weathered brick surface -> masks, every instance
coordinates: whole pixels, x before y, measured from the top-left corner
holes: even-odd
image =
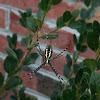
[[[10,97],[12,95],[13,95],[15,94],[11,91],[6,91],[8,92],[6,98],[5,96],[4,100],[11,100]]]
[[[4,62],[1,58],[0,60],[0,71],[4,76],[5,74],[5,72],[3,62]]]
[[[56,84],[53,80],[45,76],[43,76],[39,74],[37,76],[37,81],[38,79],[37,84],[38,87],[37,88],[38,91],[46,95],[50,96],[51,95],[53,91],[58,91],[59,94],[61,91],[61,90]],[[62,84],[61,86],[63,87]]]
[[[37,76],[36,78],[35,74],[31,80],[30,79],[31,75],[27,76],[24,76],[30,72],[32,70],[28,71],[21,71],[17,74],[23,79],[23,83],[22,84],[26,87],[36,90],[37,90]],[[30,80],[30,83],[29,81]]]
[[[2,4],[10,6],[21,9],[26,10],[26,9],[31,7],[34,13],[35,12],[36,12],[38,8],[37,7],[37,2],[40,0],[28,0],[30,1],[22,0],[13,1],[15,0],[9,0],[3,1],[5,0],[0,0],[0,4]]]
[[[8,45],[6,37],[2,35],[0,35],[0,44],[3,46],[0,46],[0,52],[1,52],[5,53],[4,48]]]
[[[5,28],[5,11],[1,9],[0,10],[0,28]]]
[[[11,32],[12,32],[23,35],[25,36],[27,32],[26,28],[22,27],[19,23],[19,19],[20,17],[14,13],[12,12],[11,11],[10,18],[10,28]]]

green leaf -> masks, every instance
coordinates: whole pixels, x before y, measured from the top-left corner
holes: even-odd
[[[62,96],[63,100],[73,100],[73,96],[71,90],[70,89],[66,89],[65,91],[64,89]]]
[[[57,100],[63,100],[61,96],[59,94],[56,99]]]
[[[75,78],[70,78],[69,82],[71,86],[75,84]]]
[[[43,11],[40,9],[38,9],[37,14],[37,18],[40,19],[42,18]]]
[[[90,81],[90,76],[87,72],[83,72],[83,74],[81,80],[80,79],[81,88],[80,92],[83,93],[86,89],[87,87],[88,89],[89,79]]]
[[[93,17],[94,13],[95,13],[95,9],[94,8],[90,8],[92,9],[89,9],[87,15],[87,19],[91,19],[89,18]]]
[[[86,28],[87,26],[87,30],[88,32],[92,32],[93,31],[92,27],[92,23],[87,23]]]
[[[60,28],[64,26],[64,24],[63,17],[61,15],[57,20],[57,22],[56,23],[58,28]]]
[[[80,14],[81,18],[85,20],[87,17],[87,15],[88,11],[84,8],[82,8]]]
[[[24,62],[23,65],[29,65],[35,63],[36,59],[38,58],[38,54],[36,53],[31,53],[31,55],[30,53]]]
[[[28,46],[28,41],[27,37],[23,37],[21,40],[21,44],[26,47]]]
[[[86,37],[86,33],[87,25],[85,21],[86,20],[81,19],[77,21],[79,21],[81,25],[82,26],[78,29],[77,29],[81,36],[80,37],[82,36],[83,37],[81,38]],[[80,42],[82,42],[81,40]]]
[[[68,65],[67,63],[64,67],[64,71],[63,69],[64,75],[66,77],[68,77],[71,70],[71,69]]]
[[[17,76],[15,76],[9,83],[6,88],[6,90],[10,90],[14,88],[22,83],[22,79],[21,79]]]
[[[90,82],[90,87],[91,93],[92,95],[97,97],[98,99],[96,100],[99,100],[100,98],[99,94],[100,96],[100,73],[96,71],[94,71],[93,73],[92,71]]]
[[[16,96],[12,95],[11,97],[10,95],[10,100],[17,100]]]
[[[56,100],[56,98],[58,94],[58,92],[57,91],[53,91],[50,98],[52,99],[50,100]]]
[[[78,64],[73,64],[73,70],[75,74],[76,74],[78,70],[80,67]]]
[[[91,0],[84,0],[85,5],[88,7],[90,4]]]
[[[95,21],[93,23],[93,30],[95,33],[95,34],[99,35],[100,33],[100,26],[99,22]]]
[[[87,47],[86,45],[82,45],[80,49],[80,52],[86,52],[88,48]]]
[[[35,23],[34,23],[36,27],[40,27],[42,24],[41,20],[39,19],[35,19]]]
[[[67,54],[66,56],[67,64],[70,68],[72,64],[72,60],[70,56],[70,55]]]
[[[98,60],[98,66],[97,70],[100,70],[100,57]]]
[[[82,95],[80,98],[80,100],[90,100],[90,96],[88,95]]]
[[[40,6],[43,11],[47,11],[48,9],[48,7],[50,0],[41,0]]]
[[[53,5],[57,5],[58,4],[63,0],[52,0],[51,3]]]
[[[20,25],[21,25],[26,28],[27,26],[26,20],[22,18],[20,18],[19,21]]]
[[[8,34],[7,36],[8,44],[11,49],[12,47],[12,43],[13,45],[12,40],[12,39]]]
[[[21,49],[18,49],[15,51],[18,58],[19,59],[22,57],[23,53]]]
[[[73,29],[78,29],[83,25],[79,22],[81,21],[75,21],[68,24],[70,25],[67,25]]]
[[[2,73],[0,71],[0,89],[2,86],[4,81],[4,77]]]
[[[87,41],[89,48],[96,52],[98,48],[99,44],[99,38],[98,34],[97,34],[94,32],[88,32],[87,37]]]
[[[28,17],[26,21],[28,26],[31,30],[31,31],[35,33],[37,30],[37,26],[35,25],[36,21],[36,20],[33,16],[29,16],[31,17]]]
[[[76,55],[77,51],[74,51],[73,54],[73,60],[75,60]]]
[[[11,57],[7,56],[4,62],[4,67],[6,72],[9,73],[13,71],[16,67],[18,63],[19,62],[15,59]]]
[[[14,34],[13,33],[12,42],[14,46],[15,48],[17,44],[17,36],[18,35]]]
[[[79,9],[77,9],[73,11],[72,14],[72,19],[74,19],[78,16],[80,12]]]
[[[83,67],[83,72],[85,72],[89,74],[91,77],[91,70],[89,68],[85,67]]]
[[[83,73],[83,69],[81,67],[77,72],[75,79],[75,82],[76,84],[80,83]]]
[[[77,38],[75,34],[73,36],[74,43],[77,44]]]
[[[27,36],[22,38],[21,40],[21,44],[26,47],[28,46],[28,40],[30,43],[30,45],[33,39],[33,35],[31,34],[30,34]]]
[[[79,52],[81,48],[81,43],[77,43],[76,46],[76,48]]]
[[[42,37],[44,39],[54,39],[58,38],[59,35],[57,34],[51,33],[53,34],[48,34]]]
[[[86,59],[83,61],[87,68],[89,68],[91,71],[92,72],[97,68],[98,64],[96,60],[92,59]]]
[[[13,58],[17,60],[18,59],[16,53],[10,48],[9,47],[5,47],[5,51],[7,52],[8,56]]]
[[[28,17],[31,16],[32,13],[32,9],[30,8],[29,7],[26,11],[26,13]]]
[[[92,8],[94,8],[94,9],[100,4],[100,0],[93,0],[92,4]]]
[[[65,11],[63,15],[63,19],[64,23],[70,20],[72,16],[70,12],[71,11]]]

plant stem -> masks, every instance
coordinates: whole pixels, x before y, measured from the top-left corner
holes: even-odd
[[[76,54],[74,61],[74,63],[76,63],[80,53],[80,51],[77,51]]]
[[[17,93],[17,100],[20,100],[19,92],[18,87],[17,85],[16,89]]]

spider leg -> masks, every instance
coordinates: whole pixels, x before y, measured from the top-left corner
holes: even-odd
[[[64,50],[54,57],[49,60],[53,60],[59,57],[65,55],[63,54],[64,52],[65,51],[69,48],[71,41],[70,42]]]
[[[32,76],[30,77],[28,83],[30,82],[33,77],[33,75],[35,75],[40,68],[46,63],[44,61],[39,67],[25,75],[23,77],[30,75]],[[27,87],[27,86],[26,85],[26,87]]]
[[[37,50],[41,56],[45,59],[45,58],[40,47],[38,39],[37,38],[38,46]]]
[[[58,73],[54,67],[51,63],[49,63],[50,66],[58,78],[61,84],[63,84],[63,82],[66,83],[62,77]],[[62,82],[63,81],[63,82]]]

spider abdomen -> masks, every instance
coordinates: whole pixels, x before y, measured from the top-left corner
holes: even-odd
[[[53,50],[51,45],[47,45],[45,51],[45,53],[46,65],[49,65],[49,61],[52,56]]]

